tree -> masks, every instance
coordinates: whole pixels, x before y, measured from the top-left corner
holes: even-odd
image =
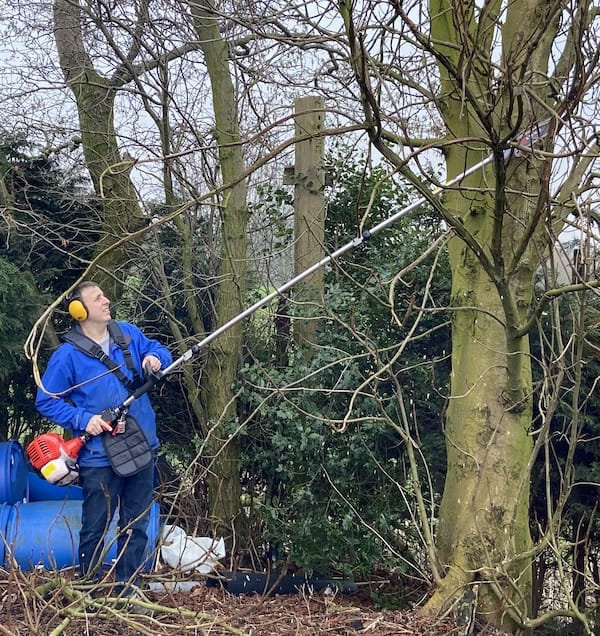
[[[214,327],[218,328],[229,321],[243,309],[247,280],[247,227],[249,216],[246,199],[247,193],[245,166],[240,139],[236,93],[232,82],[227,41],[220,36],[218,15],[212,3],[190,0],[190,9],[211,82],[216,131],[222,180],[226,187],[222,200],[218,202],[221,213],[221,255],[218,276],[220,283],[216,303],[217,307]],[[239,452],[236,439],[231,439],[223,424],[235,409],[233,387],[240,363],[242,348],[243,324],[236,324],[216,341],[208,361],[201,388],[204,411],[204,432],[208,441],[206,448],[211,459],[211,466],[208,474],[210,510],[217,535],[224,534],[233,542],[230,532],[231,524],[238,525],[240,521],[240,505]]]
[[[132,65],[139,52],[139,31],[143,29],[146,16],[142,8],[138,17],[137,27],[132,36],[129,50],[123,56],[110,78],[95,69],[94,62],[87,49],[84,34],[84,25],[93,23],[94,15],[86,12],[80,3],[65,0],[56,0],[53,4],[55,41],[64,78],[75,99],[78,111],[80,137],[86,164],[96,192],[103,206],[102,220],[104,232],[97,245],[98,256],[125,234],[141,229],[144,224],[135,189],[130,177],[132,161],[123,157],[119,148],[114,121],[115,100],[119,90],[134,79],[136,72]],[[114,298],[119,287],[114,275],[128,260],[122,249],[113,249],[103,259],[101,264],[105,271],[96,271],[95,276],[104,286],[108,294]],[[113,270],[112,277],[105,272]]]
[[[491,154],[493,163],[460,180],[458,187],[444,188],[442,198],[431,197],[431,202],[454,233],[449,249],[452,278],[452,379],[446,421],[448,468],[437,533],[438,556],[444,570],[426,607],[438,612],[471,587],[478,589],[478,611],[513,633],[531,626],[531,539],[529,533],[529,483],[533,448],[531,363],[528,343],[534,317],[547,302],[547,296],[534,303],[534,275],[542,259],[546,256],[574,206],[551,203],[552,153],[561,131],[575,148],[570,174],[558,187],[582,182],[598,149],[574,141],[587,138],[583,95],[595,89],[595,48],[587,46],[595,37],[590,29],[596,15],[589,2],[568,3],[524,0],[509,3],[491,2],[479,6],[458,0],[433,0],[410,7],[394,2],[378,8],[341,4],[351,63],[360,93],[371,142],[394,167],[408,175],[403,148],[415,151],[426,143],[443,151],[447,176],[450,180]],[[442,139],[417,140],[400,112],[390,109],[395,100],[381,100],[382,94],[424,99],[442,125]],[[431,75],[420,84],[395,55],[409,38],[413,41],[407,45]],[[526,152],[508,151],[511,141],[521,130],[527,130]]]
[[[197,37],[185,29],[180,37],[189,38],[179,47],[165,48],[159,41],[151,47],[146,44],[154,37],[149,3],[124,7],[125,28],[116,11],[100,5],[96,8],[84,3],[56,0],[54,4],[55,39],[63,75],[77,103],[81,141],[86,164],[104,211],[102,219],[103,235],[97,247],[104,284],[118,292],[125,279],[119,272],[131,267],[132,240],[144,232],[147,226],[131,174],[134,162],[121,151],[115,124],[116,99],[127,85],[135,86],[149,115],[156,124],[164,160],[163,170],[166,206],[182,237],[181,263],[184,274],[184,299],[192,332],[203,334],[205,330],[192,281],[191,247],[198,238],[179,217],[182,210],[176,210],[175,182],[184,183],[169,155],[174,151],[172,146],[171,105],[176,89],[169,85],[169,63],[199,49],[202,53],[211,87],[219,168],[216,173],[224,186],[222,195],[215,196],[214,203],[220,210],[217,227],[220,243],[217,292],[214,296],[214,314],[206,322],[215,329],[240,311],[246,283],[246,227],[247,221],[245,168],[240,145],[235,90],[230,77],[228,43],[220,35],[218,15],[211,3],[191,1],[180,12],[182,19],[193,26]],[[236,442],[220,432],[220,424],[232,407],[231,387],[239,365],[242,326],[231,329],[216,342],[208,359],[199,394],[197,379],[187,369],[184,380],[190,402],[206,438],[204,450],[211,458],[212,469],[208,472],[210,512],[219,533],[224,533],[239,513],[239,483]],[[170,294],[159,258],[147,262],[155,267],[154,282],[167,300]],[[173,318],[172,302],[166,300],[173,334],[180,343],[185,338],[181,326]],[[104,65],[101,51],[107,51],[109,74],[96,69]],[[160,91],[154,87],[152,78],[145,79],[153,70],[158,73]]]

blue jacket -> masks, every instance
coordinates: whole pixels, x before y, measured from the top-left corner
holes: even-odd
[[[42,377],[42,385],[47,392],[61,396],[53,397],[40,388],[37,392],[35,406],[41,414],[66,429],[72,429],[75,436],[83,434],[91,416],[101,414],[104,410],[118,407],[130,394],[121,381],[100,361],[77,349],[72,343],[64,342],[51,356],[46,370]],[[138,373],[142,376],[141,362],[146,355],[154,355],[160,360],[163,369],[171,364],[172,356],[168,349],[156,341],[146,337],[138,327],[130,323],[118,322],[123,332],[132,339],[128,346]],[[128,413],[136,419],[143,430],[152,448],[156,449],[159,445],[155,417],[147,392],[131,403]],[[81,450],[78,461],[81,466],[109,466],[110,462],[102,442],[102,435],[91,437]],[[120,371],[128,377],[133,378],[133,372],[127,368],[123,353],[119,346],[111,342],[109,357],[120,366]]]

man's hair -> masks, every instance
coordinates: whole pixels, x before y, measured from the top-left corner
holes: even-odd
[[[83,281],[76,286],[73,290],[70,296],[75,297],[80,296],[82,291],[87,288],[96,287],[100,287],[97,282],[87,280],[89,281]]]

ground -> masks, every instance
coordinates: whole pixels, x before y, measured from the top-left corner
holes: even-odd
[[[94,614],[81,597],[81,590],[68,577],[41,573],[34,575],[3,571],[0,583],[0,634],[36,636],[131,636],[135,635],[252,636],[361,636],[434,636],[467,634],[466,628],[458,626],[448,617],[442,619],[426,617],[413,610],[386,610],[373,600],[373,595],[364,589],[346,593],[309,589],[293,593],[263,596],[258,594],[233,594],[219,586],[209,586],[203,581],[188,591],[170,592],[164,589],[146,592],[145,598],[136,606],[154,610],[152,615],[140,615],[116,608],[114,600],[96,600],[97,605],[105,605]],[[480,625],[474,633],[489,636],[499,636],[502,632]]]

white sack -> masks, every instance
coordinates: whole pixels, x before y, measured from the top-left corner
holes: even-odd
[[[166,565],[186,571],[194,570],[203,574],[207,574],[213,571],[218,564],[219,559],[225,557],[225,546],[223,537],[218,540],[208,537],[189,537],[181,527],[167,524],[163,526],[161,546],[161,558]]]

